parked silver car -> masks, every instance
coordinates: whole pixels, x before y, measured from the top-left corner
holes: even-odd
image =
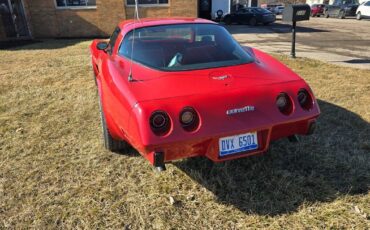
[[[275,6],[274,13],[277,15],[282,14],[284,10],[285,7],[283,6],[277,6],[276,8]]]

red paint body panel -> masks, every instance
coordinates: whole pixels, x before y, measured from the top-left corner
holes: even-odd
[[[324,13],[325,5],[315,5],[311,7],[311,14],[312,16],[323,15]]]
[[[153,152],[158,151],[164,152],[166,161],[197,156],[205,156],[216,162],[263,153],[268,149],[270,141],[296,134],[306,135],[310,125],[321,114],[317,103],[309,86],[296,74],[288,68],[270,56],[256,49],[244,48],[256,58],[255,63],[234,66],[201,70],[174,72],[165,72],[149,68],[117,55],[117,44],[111,55],[96,49],[97,39],[90,46],[94,71],[103,108],[106,117],[108,128],[113,138],[127,141],[153,164]],[[259,148],[250,152],[236,154],[220,158],[218,146],[219,138],[245,133],[257,131]],[[116,43],[121,43],[126,33],[136,28],[159,25],[193,23],[214,23],[203,19],[148,19],[135,24],[131,21],[126,21],[119,24],[121,31]],[[157,136],[150,130],[149,119],[152,113],[157,110],[167,111],[171,121],[171,129],[166,136]],[[192,132],[184,131],[179,122],[179,113],[186,106],[194,107],[200,118],[200,125],[198,129]],[[276,105],[276,97],[282,92],[287,93],[293,102],[293,112],[289,116],[281,114]],[[313,107],[308,111],[302,109],[297,100],[297,93],[302,88],[307,89],[313,99]],[[231,115],[227,115],[225,111],[236,108],[253,105],[256,111]],[[132,64],[132,71],[135,81],[128,82],[130,67]],[[224,75],[228,77],[222,80],[214,79]]]

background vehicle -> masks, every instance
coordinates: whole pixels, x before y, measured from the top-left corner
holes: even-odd
[[[238,23],[239,24],[248,24],[252,26],[254,26],[258,24],[258,23],[262,23],[265,25],[272,23],[276,21],[276,17],[274,14],[267,10],[262,8],[256,7],[253,7],[249,8],[243,8],[234,13],[226,15],[223,20],[226,24]]]
[[[324,14],[325,5],[323,4],[313,4],[311,7],[311,16],[313,17],[317,17],[315,16],[319,17]]]
[[[279,15],[283,13],[285,7],[283,6],[277,6],[276,8],[275,6],[274,13],[277,15]]]
[[[364,18],[370,18],[370,1],[366,1],[362,3],[357,9],[356,13],[356,17],[359,21],[360,20]]]
[[[358,0],[335,0],[333,4],[334,5],[327,5],[324,11],[324,14],[326,18],[331,17],[337,17],[343,19],[347,16],[356,16],[356,11],[359,5]]]
[[[284,6],[281,4],[261,4],[261,5],[260,7],[264,9],[266,9],[273,13],[274,13],[274,11],[277,6]]]

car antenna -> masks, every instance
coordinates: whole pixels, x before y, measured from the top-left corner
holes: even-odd
[[[135,33],[135,24],[137,19],[140,22],[138,6],[138,0],[135,0],[134,20],[133,38],[132,39],[131,53],[130,64],[130,69],[128,77],[128,81],[130,82],[134,81],[132,71],[133,60],[134,52]]]

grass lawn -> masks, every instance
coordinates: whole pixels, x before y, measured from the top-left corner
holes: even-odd
[[[318,99],[322,112],[315,135],[301,138],[301,142],[296,144],[283,140],[272,143],[269,154],[217,164],[201,158],[178,161],[168,165],[165,173],[155,173],[149,163],[133,151],[125,155],[113,154],[103,149],[96,88],[93,81],[88,48],[90,41],[72,40],[51,40],[7,50],[0,50],[0,228],[118,228],[136,229],[143,228],[170,229],[233,229],[256,228],[279,229],[336,228],[370,229],[370,71],[340,67],[306,59],[293,60],[284,56],[275,56],[299,74],[310,84]]]

